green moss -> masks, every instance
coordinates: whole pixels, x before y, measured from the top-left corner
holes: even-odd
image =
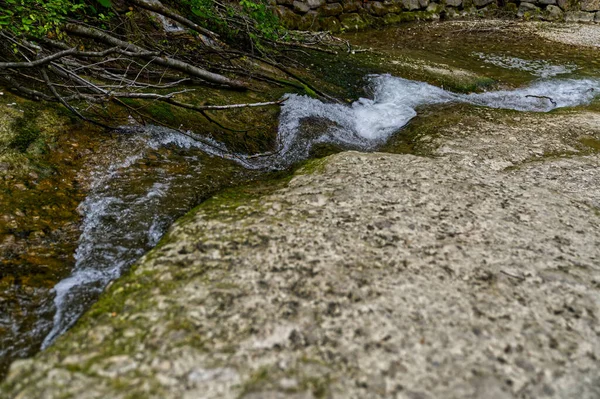
[[[516,3],[508,3],[503,7],[505,12],[512,14],[516,14],[518,11],[518,7]]]
[[[327,158],[322,158],[320,159],[312,159],[304,162],[297,172],[299,174],[320,174],[324,172],[327,164]]]
[[[318,96],[316,92],[308,86],[304,84],[302,84],[303,89],[307,96],[314,98],[318,98]]]
[[[15,131],[15,135],[9,144],[9,147],[23,153],[27,152],[30,145],[40,138],[40,129],[36,126],[34,116],[30,110],[24,114],[24,116],[16,119],[13,123],[11,128]]]
[[[173,125],[177,123],[177,118],[173,112],[172,108],[169,104],[158,102],[156,102],[146,107],[146,111],[154,118],[169,125]]]
[[[580,142],[585,146],[589,148],[593,151],[595,152],[599,152],[600,150],[600,140],[590,136],[586,136],[579,139]]]

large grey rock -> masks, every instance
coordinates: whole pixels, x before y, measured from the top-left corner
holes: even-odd
[[[557,6],[553,5],[550,5],[546,8],[545,13],[545,17],[547,20],[554,21],[559,21],[564,19],[564,14],[562,10]]]
[[[539,0],[535,2],[538,4],[545,5],[555,5],[557,4],[557,0]]]
[[[443,9],[441,5],[437,3],[432,2],[427,6],[426,11],[430,13],[437,13]]]
[[[372,3],[367,3],[365,6],[369,13],[376,16],[382,16],[388,13],[389,11],[387,6],[380,2],[370,2]],[[417,0],[412,0],[415,1],[419,1]]]
[[[295,12],[300,14],[304,14],[310,11],[310,7],[303,1],[299,1],[297,0],[293,2],[293,7]]]
[[[581,138],[600,140],[600,114],[592,113],[529,115],[480,110],[469,124],[439,127],[435,136],[422,137],[418,145],[433,152],[434,157],[348,152],[309,165],[282,188],[258,199],[243,193],[217,195],[178,223],[156,249],[142,259],[128,276],[116,282],[79,324],[37,359],[16,362],[2,390],[7,398],[281,398],[425,398],[468,399],[517,398],[538,399],[561,398],[598,399],[600,392],[600,155],[582,148]]]
[[[311,30],[315,31],[320,29],[319,15],[317,11],[312,10],[303,15],[299,23],[299,30]]]
[[[496,0],[473,0],[473,5],[475,5],[477,7],[483,7],[496,2]]]
[[[315,9],[320,7],[326,3],[326,1],[324,0],[306,0],[307,5],[312,9]]]
[[[517,14],[518,17],[522,17],[526,15],[538,14],[541,12],[540,11],[539,7],[535,6],[535,4],[526,2],[521,2],[519,6],[519,8]]]
[[[420,4],[419,0],[402,0],[402,5],[405,10],[412,11],[418,10],[420,8]]]

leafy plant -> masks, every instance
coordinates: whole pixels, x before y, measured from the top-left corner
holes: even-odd
[[[250,40],[256,43],[260,42],[260,38],[273,39],[277,38],[283,28],[277,17],[269,7],[267,0],[241,0],[235,3],[222,3],[211,0],[179,0],[171,3],[178,3],[188,8],[194,16],[202,20],[204,24],[216,29],[217,30],[225,30],[225,33],[237,38],[239,32],[246,32]]]
[[[88,2],[84,0],[0,0],[0,30],[7,30],[18,36],[23,35],[38,37],[48,35],[59,34],[60,25],[64,23],[65,19],[70,15],[78,13],[83,13],[91,15],[96,15],[97,11],[94,5],[96,3],[103,7],[111,7],[111,0],[97,0]]]

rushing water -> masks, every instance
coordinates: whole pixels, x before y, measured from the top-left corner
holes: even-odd
[[[374,95],[372,99],[362,98],[350,105],[324,103],[319,100],[305,96],[289,95],[282,108],[278,132],[279,149],[272,156],[250,159],[242,155],[238,156],[246,167],[261,168],[275,167],[282,168],[308,157],[311,147],[317,143],[335,143],[343,147],[369,151],[383,144],[390,136],[408,123],[417,113],[418,107],[454,102],[466,103],[481,106],[522,111],[547,112],[556,108],[571,107],[590,103],[600,92],[600,79],[590,79],[540,80],[520,89],[467,94],[457,94],[426,83],[385,75],[374,75],[369,78],[370,89]],[[316,119],[328,121],[327,128],[309,137],[302,136],[304,123]]]
[[[261,156],[231,153],[223,144],[209,140],[197,141],[184,134],[163,128],[124,129],[118,150],[112,157],[112,165],[93,171],[89,194],[79,207],[82,218],[81,232],[75,256],[75,265],[70,276],[59,282],[53,289],[54,298],[36,311],[34,328],[26,333],[14,333],[24,342],[43,342],[44,349],[72,325],[77,319],[98,297],[110,281],[118,277],[144,253],[155,245],[171,223],[198,202],[201,197],[217,187],[207,184],[222,169],[259,171],[285,168],[309,156],[312,146],[321,143],[333,143],[343,148],[370,151],[385,143],[388,138],[408,123],[422,108],[453,102],[523,111],[546,112],[559,107],[573,107],[591,102],[600,92],[600,80],[543,78],[519,89],[470,94],[456,94],[428,84],[385,75],[368,76],[370,98],[363,98],[349,105],[325,103],[307,96],[289,95],[281,109],[277,145],[273,152]],[[541,63],[539,77],[570,71]],[[11,356],[11,348],[0,348],[0,357]],[[511,60],[490,58],[487,62],[514,62]]]

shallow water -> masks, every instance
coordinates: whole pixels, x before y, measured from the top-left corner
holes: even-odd
[[[14,334],[20,341],[11,346],[0,348],[0,357],[19,357],[32,352],[21,349],[28,346],[47,347],[74,323],[83,312],[97,299],[108,283],[118,277],[143,254],[154,246],[174,221],[217,188],[252,178],[265,171],[285,169],[309,157],[316,146],[323,144],[334,144],[336,148],[372,151],[379,148],[425,109],[452,103],[531,112],[549,112],[557,108],[582,106],[594,101],[600,93],[600,80],[576,62],[538,61],[497,50],[489,52],[476,48],[465,55],[471,63],[476,61],[481,71],[489,66],[504,71],[496,76],[519,75],[506,86],[520,84],[518,88],[466,94],[452,92],[430,84],[384,74],[366,76],[364,81],[369,98],[361,98],[350,104],[330,104],[306,96],[288,95],[280,114],[277,145],[270,153],[250,155],[230,152],[225,145],[212,140],[196,141],[184,134],[165,128],[123,129],[108,165],[94,169],[89,177],[91,182],[89,194],[78,207],[82,217],[81,231],[75,253],[75,264],[70,275],[57,283],[48,300],[36,310],[35,322],[27,333]]]
[[[600,80],[585,79],[541,80],[520,89],[468,94],[456,94],[425,83],[386,75],[376,75],[369,78],[374,95],[372,99],[362,98],[350,105],[328,104],[306,96],[288,95],[281,113],[278,134],[279,149],[273,155],[262,157],[250,157],[244,154],[234,154],[234,160],[247,168],[260,169],[272,169],[283,168],[307,158],[313,145],[325,142],[336,144],[343,148],[354,148],[367,151],[375,149],[416,116],[418,107],[453,102],[521,111],[547,112],[557,108],[587,104],[600,94]],[[99,176],[92,186],[91,193],[79,207],[84,217],[81,236],[75,256],[76,264],[72,275],[58,283],[54,289],[55,294],[54,305],[56,310],[52,329],[45,338],[41,348],[47,347],[58,336],[71,326],[111,280],[116,278],[143,253],[156,244],[173,220],[173,214],[179,214],[187,208],[185,202],[171,210],[174,187],[180,189],[192,175],[200,175],[203,167],[198,155],[188,154],[189,168],[184,176],[174,175],[162,168],[155,169],[151,178],[128,176],[122,172],[143,157],[143,151],[139,149],[110,167],[107,172],[98,172]],[[214,143],[214,147],[206,147],[174,131],[153,128],[132,137],[130,141],[143,142],[146,148],[158,149],[172,144],[182,149],[224,153],[224,146]],[[302,122],[312,118],[324,119],[330,122],[329,127],[316,136],[302,137]],[[127,186],[134,180],[140,189],[133,193]]]

